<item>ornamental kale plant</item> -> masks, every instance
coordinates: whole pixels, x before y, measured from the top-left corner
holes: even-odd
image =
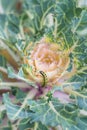
[[[1,0],[0,7],[1,5],[0,20],[0,130],[87,130],[87,4],[86,0]]]

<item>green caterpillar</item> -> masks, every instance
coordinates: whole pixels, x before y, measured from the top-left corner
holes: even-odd
[[[42,86],[43,88],[46,84],[48,79],[47,78],[47,74],[46,76],[45,72],[41,71],[39,71],[40,73],[43,77],[43,82]]]

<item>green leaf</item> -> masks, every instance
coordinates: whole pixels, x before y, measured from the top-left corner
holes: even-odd
[[[11,14],[7,16],[8,20],[7,18],[8,24],[7,28],[10,33],[11,36],[13,34],[11,33],[18,34],[19,32],[19,21],[18,17],[13,14]]]
[[[84,91],[78,92],[78,95],[76,101],[79,108],[84,110],[87,111],[87,94],[86,89],[82,90]]]
[[[12,128],[10,127],[2,127],[2,130],[12,130]]]
[[[19,25],[20,27],[20,22],[19,17],[15,14],[10,14],[12,13],[7,14],[3,13],[4,14],[0,14],[0,39],[4,40],[5,44],[9,45],[7,43],[8,41],[11,45],[17,42],[17,34],[20,33],[20,29]]]
[[[35,127],[34,126],[34,123],[30,123],[30,119],[26,118],[28,119],[25,119],[21,120],[18,126],[18,129],[21,130],[25,130],[31,128]]]
[[[14,5],[16,4],[17,0],[1,0],[1,4],[3,8],[6,12],[10,12],[13,8],[14,10]]]
[[[3,97],[4,97],[4,101],[6,108],[8,116],[11,120],[12,120],[15,115],[19,110],[20,108],[21,110],[16,116],[17,117],[13,119],[15,120],[16,119],[23,119],[27,121],[28,120],[24,118],[27,118],[31,120],[29,120],[32,125],[33,122],[37,123],[35,122],[43,122],[41,123],[47,126],[51,126],[54,127],[52,126],[62,125],[62,127],[66,130],[66,128],[69,128],[69,130],[73,130],[73,129],[77,130],[81,130],[80,128],[84,127],[84,130],[86,130],[87,125],[86,124],[86,117],[84,116],[81,117],[79,111],[78,107],[76,105],[70,104],[64,104],[60,103],[57,99],[52,99],[51,101],[47,102],[47,100],[43,99],[35,101],[33,100],[29,100],[25,103],[30,106],[30,108],[29,113],[27,108],[27,110],[22,109],[17,105],[12,104],[8,96],[8,94],[4,94]],[[41,124],[38,129],[43,128],[45,128],[45,126],[42,127]]]
[[[52,126],[56,126],[60,124],[63,126],[64,124],[66,128],[68,126],[70,125],[68,124],[75,124],[74,120],[75,120],[77,114],[78,116],[78,110],[76,106],[69,104],[65,105],[61,103],[56,99],[52,99],[52,101],[47,102],[46,100],[42,100],[34,101],[30,100],[29,99],[28,104],[30,107],[30,111],[31,109],[34,113],[31,114],[31,116],[32,122],[41,121],[43,124]],[[63,125],[62,122],[65,122]],[[73,115],[71,114],[72,112],[73,114]]]
[[[20,106],[12,104],[10,99],[8,95],[9,94],[3,94],[3,101],[4,101],[7,112],[7,114],[9,118],[9,119],[13,120],[20,119],[24,119],[29,117],[29,116],[28,112],[22,109],[19,114],[14,118],[16,119],[13,119],[14,116],[17,112],[18,110],[19,112]]]
[[[28,129],[31,128],[35,127],[36,129],[37,130],[45,130],[43,129],[48,130],[48,128],[44,125],[40,123],[37,123],[37,125],[33,123],[32,124],[29,118],[29,117],[31,114],[31,113],[25,110],[24,109],[20,111],[20,112],[16,117],[15,119],[13,119],[13,118],[17,112],[18,111],[20,110],[18,109],[22,108],[17,105],[12,104],[10,99],[8,95],[9,94],[5,94],[4,93],[3,98],[7,112],[7,114],[9,118],[9,119],[13,120],[20,119],[21,119],[21,120],[18,126],[19,130],[24,130],[28,128]]]
[[[37,88],[37,87],[34,82],[30,81],[30,80],[25,78],[24,75],[22,68],[21,67],[18,73],[15,73],[13,68],[12,67],[8,67],[8,71],[7,69],[8,73],[8,77],[13,79],[14,78],[19,79],[27,83],[31,86]]]
[[[55,18],[57,19],[58,27],[58,32],[61,31],[64,27],[64,30],[69,29],[69,26],[72,19],[75,15],[76,13],[75,14],[76,6],[76,1],[72,0],[74,1],[70,0],[61,0],[63,1],[59,0],[56,5],[55,12],[56,17]]]
[[[0,28],[0,39],[4,39],[2,40],[6,39],[6,35],[1,27]]]
[[[5,117],[3,120],[1,126],[0,124],[0,129],[3,130],[12,130],[12,125],[10,121],[8,120],[6,114]]]
[[[80,117],[79,120],[77,117],[76,123],[77,121],[77,125],[75,126],[73,126],[69,129],[72,130],[83,130],[81,129],[86,130],[87,126],[87,116],[84,117]]]
[[[23,4],[26,15],[25,16],[27,15],[26,19],[22,20],[24,21],[23,27],[24,25],[24,28],[28,28],[26,29],[30,31],[30,33],[38,35],[39,33],[39,35],[43,34],[43,33],[45,29],[49,23],[50,19],[48,20],[48,18],[49,14],[50,14],[52,13],[54,9],[55,1],[53,0],[48,1],[46,0],[39,1],[37,0],[25,0]],[[48,21],[48,23],[46,22]]]
[[[37,130],[49,130],[46,126],[41,123],[38,123],[37,126]]]
[[[69,94],[70,94],[70,98],[73,99],[74,99],[74,103],[77,104],[77,105],[80,111],[81,110],[85,110],[83,111],[87,112],[87,91],[85,87],[84,89],[84,87],[79,89],[75,89],[75,90],[69,87],[67,88],[66,89]]]
[[[80,15],[80,18],[74,18],[73,23],[72,30],[74,34],[75,32],[79,35],[82,36],[86,35],[87,37],[87,11],[85,10],[83,10]]]
[[[3,120],[6,115],[6,111],[4,110],[0,110],[0,124],[1,124]],[[2,107],[2,106],[1,105],[1,107]]]
[[[77,89],[79,89],[80,90],[82,86],[84,87],[87,83],[87,59],[86,61],[87,57],[87,53],[86,42],[86,38],[81,38],[77,44],[76,45],[76,46],[73,51],[72,54],[73,57],[72,58],[73,64],[75,64],[77,69],[76,73],[70,78],[68,82],[70,87],[71,85],[75,91],[76,88]],[[69,85],[67,83],[64,84]]]
[[[52,126],[55,126],[59,124],[63,127],[64,130],[66,130],[67,127],[69,130],[73,130],[73,129],[77,130],[81,130],[83,126],[84,128],[84,130],[86,130],[87,126],[86,121],[86,117],[82,116],[84,117],[79,117],[78,113],[79,112],[77,107],[76,109],[76,106],[69,104],[66,105],[59,103],[57,99],[53,99],[52,101],[48,103],[44,100],[40,100],[35,102],[36,101],[28,101],[28,102],[30,106],[30,111],[31,109],[34,113],[33,112],[31,118],[33,118],[32,122],[33,120],[33,122],[40,121],[44,124]]]
[[[3,30],[5,27],[7,18],[6,14],[0,14],[0,26]]]
[[[40,130],[48,130],[48,128],[44,125],[40,123],[32,123],[31,124],[30,119],[24,119],[20,121],[19,126],[18,125],[19,130],[25,130],[31,128],[33,130],[33,129]]]
[[[15,96],[18,101],[22,103],[24,100],[26,96],[26,93],[22,91],[24,90],[20,90],[22,89],[12,87],[11,90],[12,90],[12,94]]]
[[[2,67],[6,68],[7,66],[7,62],[4,56],[0,55],[0,67]]]

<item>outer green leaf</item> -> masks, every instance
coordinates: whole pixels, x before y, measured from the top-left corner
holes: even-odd
[[[72,30],[74,34],[75,32],[80,35],[82,36],[87,35],[87,11],[85,10],[83,10],[80,15],[80,18],[74,18],[73,23]]]
[[[72,126],[69,130],[83,130],[81,129],[86,130],[87,128],[87,117],[81,117],[78,119],[77,117],[76,123],[77,121],[77,125],[76,126]]]
[[[21,90],[22,89],[12,87],[11,91],[12,89],[12,93],[16,98],[19,102],[23,102],[25,97],[26,97],[26,93]]]
[[[32,123],[31,124],[30,119],[24,119],[20,121],[19,126],[18,125],[19,130],[25,130],[30,128],[31,130],[35,129],[36,130],[48,130],[48,128],[44,125],[40,123]]]
[[[78,93],[82,96],[77,96],[77,104],[79,108],[84,110],[87,111],[87,93],[85,89],[84,92],[80,92]]]
[[[28,17],[26,17],[25,21],[24,19],[24,23],[23,25],[25,29],[26,27],[28,31],[29,30],[30,33],[38,35],[39,33],[39,35],[43,34],[43,33],[45,29],[49,23],[49,21],[47,24],[47,16],[53,12],[54,8],[55,0],[49,0],[51,1],[44,0],[40,1],[36,0],[25,0],[23,4],[25,12]],[[50,22],[50,19],[49,20]]]
[[[81,109],[87,111],[87,92],[86,88],[82,87],[84,88],[78,89],[78,88],[74,90],[71,88],[69,87],[65,90],[67,90],[66,93],[67,91],[70,95],[70,98],[74,99],[75,105],[76,103],[80,111]]]
[[[86,119],[85,117],[81,118],[83,117],[80,118],[78,115],[78,108],[77,110],[76,106],[70,105],[72,104],[65,105],[58,102],[58,100],[54,99],[50,102],[48,103],[47,104],[45,100],[37,101],[38,102],[32,101],[28,101],[29,105],[30,105],[30,109],[34,112],[31,117],[33,120],[31,121],[40,121],[47,125],[55,126],[56,125],[60,124],[63,128],[64,130],[68,129],[71,130],[75,129],[73,130],[81,130],[84,126],[84,130],[86,130],[87,126],[86,123]]]
[[[12,13],[7,14],[3,13],[5,14],[0,14],[0,39],[4,40],[6,42],[7,40],[10,44],[14,43],[13,44],[17,41],[17,35],[20,31],[19,27],[20,29],[19,24],[20,24],[19,17],[15,14],[10,14]]]
[[[36,124],[37,126],[37,130],[49,130],[46,126],[40,123]]]
[[[36,88],[37,86],[31,81],[25,78],[24,75],[22,68],[21,67],[17,75],[16,73],[15,73],[12,67],[8,67],[8,77],[13,79],[14,78],[19,79],[23,81]]]
[[[30,119],[29,118],[21,120],[18,126],[18,129],[21,130],[25,130],[31,128],[31,129],[34,127],[34,123],[30,123]]]
[[[6,39],[6,35],[1,27],[0,28],[0,39],[4,39],[2,40]]]
[[[4,10],[8,12],[13,9],[14,9],[14,5],[16,4],[17,0],[1,0],[1,3]]]
[[[13,119],[13,117],[17,112],[20,108],[20,106],[12,104],[8,95],[9,94],[3,94],[3,98],[7,112],[8,117],[11,119]],[[28,112],[24,110],[23,110],[15,117],[15,121],[17,119],[22,119],[30,117],[29,116]]]
[[[31,112],[29,112],[26,110],[22,109],[18,115],[17,115],[15,119],[13,119],[13,118],[17,112],[18,110],[19,112],[20,107],[17,105],[12,104],[8,95],[9,94],[5,94],[4,93],[3,98],[7,112],[7,114],[9,118],[9,119],[14,120],[18,119],[22,119],[19,124],[18,126],[19,130],[24,130],[28,128],[28,129],[31,128],[36,128],[36,130],[48,130],[48,128],[44,125],[40,124],[42,123],[36,123],[38,124],[31,123],[30,119],[29,118],[31,114]]]
[[[30,107],[31,112],[23,109],[22,108],[19,114],[17,114],[16,118],[13,120],[18,119],[22,118],[21,119],[29,118],[31,123],[33,122],[37,123],[35,122],[41,122],[46,125],[49,126],[53,126],[62,125],[62,127],[66,130],[67,127],[69,130],[73,130],[73,129],[77,130],[81,130],[82,127],[84,127],[84,130],[86,130],[87,125],[86,124],[86,118],[85,116],[81,117],[80,118],[79,112],[77,106],[69,104],[63,105],[65,104],[60,103],[57,99],[52,99],[52,101],[46,102],[48,101],[43,99],[41,100],[36,101],[32,100],[28,100],[27,103],[27,105],[31,106]],[[20,107],[17,105],[12,104],[8,96],[8,94],[4,94],[4,101],[6,108],[8,116],[10,119],[14,119],[13,118],[17,112],[18,110],[19,112]],[[38,129],[43,128],[45,128],[45,126],[42,127],[41,124],[38,128],[37,126]]]
[[[75,0],[71,1],[73,0],[61,0],[63,1],[59,0],[56,5],[55,11],[56,19],[57,17],[58,27],[58,32],[57,30],[58,34],[60,30],[61,32],[61,29],[66,30],[64,29],[69,29],[69,25],[71,21],[75,14],[76,2]],[[67,26],[68,24],[68,28]]]
[[[12,14],[11,14],[7,16],[8,25],[7,28],[10,33],[11,36],[13,34],[11,33],[18,34],[19,32],[19,21],[18,17]]]
[[[0,14],[0,28],[1,26],[3,30],[5,27],[6,22],[7,18],[5,14]]]
[[[77,69],[77,70],[74,76],[73,75],[69,81],[70,83],[69,84],[65,83],[65,84],[70,86],[73,87],[74,90],[79,89],[80,91],[82,87],[86,86],[87,82],[87,46],[86,48],[87,41],[86,43],[86,38],[81,38],[78,43],[77,43],[75,48],[74,49],[72,53],[72,61],[74,61],[73,64],[75,64]]]
[[[71,125],[71,124],[75,124],[74,119],[75,121],[75,118],[78,113],[78,108],[77,110],[76,106],[70,104],[66,105],[65,105],[61,103],[56,99],[51,99],[53,100],[48,103],[46,100],[41,100],[35,101],[29,100],[28,103],[30,107],[30,111],[31,109],[34,113],[31,114],[32,123],[33,122],[40,121],[44,124],[52,126],[56,126],[56,125],[60,124],[65,127],[67,127]],[[62,122],[65,122],[63,125]]]

